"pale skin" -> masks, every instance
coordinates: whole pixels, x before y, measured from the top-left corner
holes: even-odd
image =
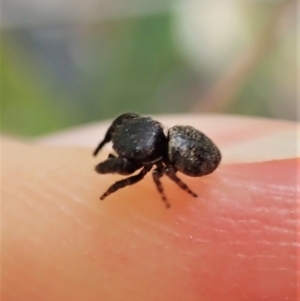
[[[171,205],[171,209],[166,209],[149,173],[141,183],[123,188],[100,202],[99,197],[111,184],[122,177],[118,175],[99,175],[94,170],[94,166],[106,158],[110,148],[103,149],[95,159],[91,153],[102,137],[110,122],[79,128],[29,143],[6,137],[2,139],[1,256],[1,284],[2,300],[65,300],[146,301],[185,300],[189,301],[238,300],[297,300],[297,291],[299,296],[299,266],[296,259],[299,254],[299,229],[297,223],[299,219],[299,180],[296,175],[299,168],[296,141],[297,124],[290,122],[223,116],[160,116],[159,121],[169,126],[176,124],[189,124],[206,133],[219,147],[223,155],[222,165],[212,174],[201,178],[180,177],[200,196],[196,199],[183,191],[166,178],[162,179],[165,193]]]

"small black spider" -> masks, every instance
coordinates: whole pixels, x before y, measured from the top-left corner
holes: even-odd
[[[108,129],[103,141],[98,146],[93,153],[94,157],[106,143],[112,141],[114,150],[117,155],[110,154],[106,160],[98,164],[95,169],[99,174],[116,173],[123,175],[129,175],[140,169],[142,170],[137,174],[114,183],[100,198],[102,200],[110,194],[125,186],[134,184],[143,179],[146,174],[151,170],[154,165],[156,166],[152,173],[153,179],[160,194],[167,207],[170,206],[164,193],[160,178],[165,174],[181,188],[196,198],[197,194],[190,190],[188,186],[177,177],[176,172],[179,171],[189,176],[198,177],[212,173],[217,167],[221,160],[221,154],[217,146],[205,135],[191,126],[182,126],[178,125],[170,128],[165,135],[162,124],[149,117],[143,117],[135,113],[124,113],[116,118]]]

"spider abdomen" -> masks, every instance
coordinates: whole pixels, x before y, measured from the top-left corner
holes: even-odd
[[[215,170],[221,161],[221,153],[215,144],[205,134],[190,126],[174,126],[169,131],[168,136],[169,140],[168,157],[172,165],[179,171],[189,176],[197,177],[209,174]]]

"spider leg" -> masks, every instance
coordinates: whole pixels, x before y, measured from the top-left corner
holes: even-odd
[[[163,200],[164,201],[167,208],[171,207],[170,206],[169,202],[167,200],[166,196],[165,196],[163,187],[161,182],[160,179],[164,174],[164,165],[163,167],[162,163],[157,163],[156,166],[157,166],[156,169],[153,170],[152,175],[154,181],[156,185],[157,189],[161,195]]]
[[[109,188],[100,198],[102,200],[103,200],[109,195],[120,189],[129,185],[132,185],[138,182],[143,179],[146,174],[151,170],[152,166],[153,165],[145,165],[139,174],[126,178],[122,180],[118,181],[111,186]]]
[[[95,157],[98,153],[106,143],[110,142],[112,139],[113,132],[115,131],[116,127],[126,120],[138,117],[140,115],[138,115],[134,113],[124,113],[116,118],[108,129],[103,140],[101,141],[95,150],[94,150],[93,154]]]
[[[198,195],[191,190],[176,174],[176,172],[173,167],[169,166],[165,168],[165,174],[173,181],[182,189],[186,191],[188,193],[195,197],[198,197]]]
[[[96,172],[101,173],[99,174],[116,173],[123,175],[127,175],[131,174],[142,167],[142,165],[128,160],[129,159],[118,157],[113,156],[115,155],[111,155],[104,161],[98,164],[95,168]]]

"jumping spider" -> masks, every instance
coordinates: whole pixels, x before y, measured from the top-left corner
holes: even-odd
[[[152,173],[153,179],[160,194],[167,207],[170,206],[164,193],[163,187],[160,178],[165,174],[183,190],[195,197],[197,196],[181,179],[177,177],[176,172],[179,171],[189,176],[198,177],[212,173],[217,167],[221,160],[221,154],[217,146],[205,135],[191,126],[186,126],[178,125],[170,128],[165,135],[162,124],[155,120],[149,117],[143,117],[135,113],[124,113],[116,118],[109,128],[103,140],[94,151],[93,155],[96,156],[97,154],[106,143],[112,141],[114,150],[117,155],[110,154],[106,160],[98,164],[95,169],[99,174],[116,173],[123,175],[129,175],[140,169],[142,169],[138,174],[128,177],[113,184],[100,198],[102,200],[110,194],[125,186],[134,184],[143,179],[146,174],[151,170],[154,165],[156,166]]]

